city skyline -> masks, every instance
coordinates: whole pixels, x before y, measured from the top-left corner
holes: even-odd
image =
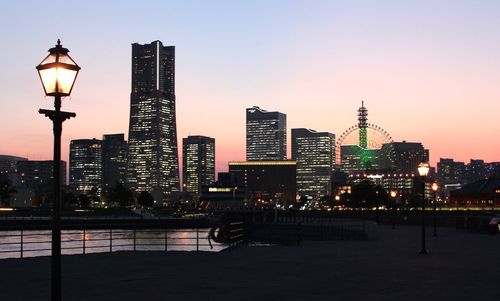
[[[498,29],[499,4],[485,1],[480,4],[448,2],[428,6],[414,2],[403,5],[392,3],[383,8],[367,3],[363,6],[337,2],[332,3],[318,2],[308,7],[304,3],[275,1],[269,4],[262,2],[235,6],[227,2],[219,2],[211,7],[201,2],[184,7],[172,4],[172,10],[178,14],[170,20],[148,20],[145,25],[134,24],[135,28],[126,25],[125,20],[138,7],[127,3],[115,14],[109,14],[115,5],[105,4],[101,12],[93,12],[94,2],[86,8],[78,4],[70,4],[83,12],[58,33],[47,32],[34,26],[42,17],[34,15],[39,4],[34,4],[22,11],[19,4],[8,4],[4,24],[16,24],[13,18],[25,15],[25,24],[20,24],[16,33],[4,33],[10,45],[17,45],[15,52],[21,59],[12,60],[12,54],[0,56],[9,73],[3,71],[0,85],[5,92],[0,107],[3,127],[10,130],[0,133],[0,154],[27,157],[32,160],[51,159],[52,153],[50,124],[36,113],[37,109],[51,107],[51,99],[45,98],[34,67],[59,37],[72,56],[82,67],[71,98],[63,100],[63,109],[77,113],[77,118],[66,123],[63,132],[62,160],[68,161],[69,140],[97,138],[110,133],[127,133],[130,85],[130,44],[161,40],[166,45],[175,45],[177,50],[177,112],[178,140],[189,135],[205,135],[217,139],[216,171],[227,170],[227,162],[245,159],[245,109],[255,105],[269,111],[280,111],[287,115],[287,136],[291,137],[290,128],[312,128],[338,135],[356,122],[355,111],[362,99],[370,109],[370,120],[386,129],[396,141],[421,142],[430,152],[433,167],[441,157],[467,162],[471,159],[483,159],[488,162],[499,161],[500,140],[494,138],[499,128],[495,118],[499,108],[500,93],[495,86],[500,79],[498,53],[500,40]],[[28,33],[38,33],[28,47],[19,47],[21,40]],[[95,15],[97,24],[82,28],[83,20]],[[226,13],[219,22],[212,19],[222,7]],[[43,20],[50,26],[66,21],[62,16],[60,21]],[[109,24],[115,20],[122,30],[113,29]],[[209,21],[206,28],[198,28],[203,21]],[[291,158],[290,142],[286,157]],[[303,24],[295,24],[299,16]],[[100,47],[88,47],[96,42]],[[139,9],[137,13],[141,15],[146,11]]]

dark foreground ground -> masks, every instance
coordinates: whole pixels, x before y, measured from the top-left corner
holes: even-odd
[[[249,247],[213,254],[206,253],[150,252],[122,253],[63,256],[63,300],[70,300],[296,300],[500,300],[500,235],[493,236],[456,230],[451,228],[441,229],[438,238],[428,237],[429,256],[417,255],[420,245],[419,227],[400,227],[394,231],[384,225],[379,227],[378,240],[360,241],[306,242],[301,246]],[[49,300],[50,274],[50,258],[36,258],[0,260],[0,300]]]

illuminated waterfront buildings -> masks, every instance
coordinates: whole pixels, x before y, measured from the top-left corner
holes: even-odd
[[[269,161],[286,160],[286,115],[279,112],[268,112],[256,106],[246,109],[246,155],[247,161]]]
[[[183,139],[183,182],[186,191],[198,195],[201,193],[201,187],[210,185],[215,182],[215,139],[203,136],[189,136]]]
[[[132,83],[129,134],[129,145],[127,169],[127,184],[136,191],[150,191],[157,202],[161,202],[170,197],[172,193],[179,191],[179,175],[176,124],[175,101],[175,46],[163,46],[160,41],[155,41],[149,44],[132,44]]]
[[[292,160],[297,161],[297,187],[298,193],[302,196],[307,196],[314,199],[331,194],[331,179],[335,166],[335,134],[327,132],[317,132],[313,130],[302,128],[297,128],[291,130],[292,136]]]
[[[78,194],[84,194],[96,196],[101,196],[102,192],[102,141],[95,139],[79,139],[70,141],[69,168],[69,186]]]

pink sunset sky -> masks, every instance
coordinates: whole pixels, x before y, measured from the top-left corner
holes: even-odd
[[[102,138],[103,134],[128,133],[131,56],[131,42],[146,43],[159,39],[166,45],[176,45],[176,89],[179,150],[186,135],[206,135],[216,139],[217,171],[227,170],[227,161],[245,159],[245,108],[257,105],[269,111],[277,110],[287,114],[288,144],[290,149],[290,128],[303,127],[339,134],[356,123],[356,111],[363,99],[369,110],[369,121],[382,127],[397,141],[421,141],[430,151],[432,165],[441,158],[453,158],[457,160],[482,159],[488,162],[500,161],[500,1],[359,1],[251,1],[236,4],[232,1],[190,1],[186,4],[144,1],[140,3],[110,2],[105,4],[90,1],[80,4],[64,3],[74,13],[50,19],[40,12],[46,8],[36,2],[7,4],[0,19],[2,38],[0,84],[2,94],[0,98],[0,154],[23,156],[32,159],[51,159],[53,138],[50,120],[36,113],[39,108],[52,108],[52,99],[44,96],[35,68],[58,38],[82,68],[71,97],[63,100],[63,110],[77,113],[77,118],[63,123],[62,158],[68,160],[69,140],[85,138]],[[156,5],[154,11],[146,4]]]

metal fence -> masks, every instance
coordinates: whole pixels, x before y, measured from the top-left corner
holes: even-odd
[[[83,254],[122,251],[209,251],[216,252],[229,248],[242,245],[244,240],[244,230],[242,222],[230,223],[230,235],[227,242],[219,243],[209,240],[210,228],[180,229],[116,229],[94,230],[87,229],[75,230],[63,230],[61,234],[61,254]],[[41,256],[51,256],[51,230],[26,230],[0,231],[0,258],[17,258]]]

